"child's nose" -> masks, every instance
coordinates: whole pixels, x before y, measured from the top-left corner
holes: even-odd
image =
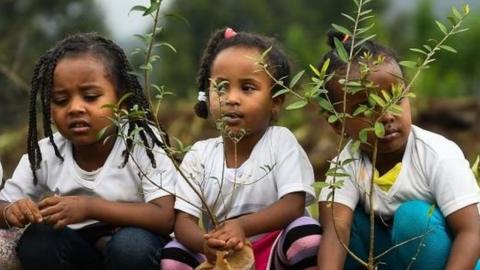
[[[236,89],[231,89],[228,91],[226,91],[226,95],[225,96],[226,100],[225,101],[227,105],[239,105],[240,103],[240,91]]]
[[[380,119],[380,122],[384,124],[393,122],[395,120],[395,116],[392,114],[388,112],[385,112]]]
[[[72,100],[71,100],[68,112],[70,114],[76,114],[85,112],[85,108],[84,103],[81,98],[72,98]]]

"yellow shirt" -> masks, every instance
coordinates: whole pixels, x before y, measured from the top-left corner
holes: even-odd
[[[388,191],[392,186],[395,182],[401,170],[402,164],[403,163],[399,162],[392,168],[382,176],[379,176],[379,172],[375,169],[374,178],[374,184],[375,184],[384,191]]]

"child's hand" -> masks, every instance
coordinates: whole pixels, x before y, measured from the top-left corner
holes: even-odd
[[[61,229],[70,224],[81,222],[85,220],[87,216],[87,199],[82,196],[52,196],[42,200],[39,204],[40,212],[46,222],[53,225],[55,229]]]
[[[216,257],[217,251],[220,251],[220,249],[212,247],[210,243],[208,243],[209,239],[205,239],[203,246],[203,253],[206,257],[208,262],[214,264],[216,260]]]
[[[17,201],[6,207],[9,207],[4,211],[5,217],[4,215],[5,220],[9,223],[9,225],[22,228],[26,225],[30,223],[39,223],[43,221],[42,216],[38,207],[30,198],[24,198]]]
[[[207,244],[211,247],[220,248],[224,250],[238,250],[243,248],[245,240],[245,234],[243,229],[237,219],[231,219],[233,220],[228,220],[218,226],[211,232],[205,235],[205,239],[207,239]]]

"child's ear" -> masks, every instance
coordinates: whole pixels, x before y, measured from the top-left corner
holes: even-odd
[[[278,115],[285,100],[285,95],[282,94],[282,95],[277,96],[272,99],[272,115]]]

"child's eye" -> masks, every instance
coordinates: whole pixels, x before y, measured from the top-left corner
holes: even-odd
[[[245,84],[243,85],[242,86],[242,90],[248,92],[250,92],[256,90],[256,89],[255,85],[251,84]]]
[[[91,101],[89,102],[96,101],[99,97],[99,95],[86,95],[85,97],[84,95],[84,99],[87,101]]]
[[[68,101],[68,99],[64,97],[53,97],[51,101],[54,105],[61,106],[66,105]]]
[[[217,81],[215,85],[214,85],[216,89],[215,90],[217,91],[221,94],[227,91],[229,86],[229,82],[225,80],[221,80]]]

